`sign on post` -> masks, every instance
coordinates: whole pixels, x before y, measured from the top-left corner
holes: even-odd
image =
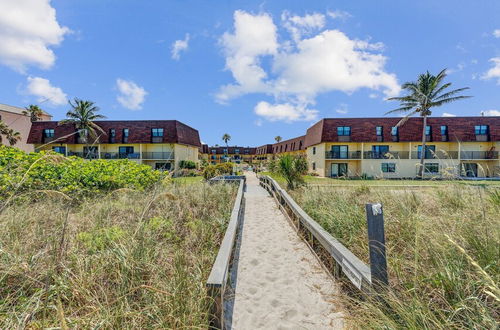
[[[388,285],[388,279],[387,266],[385,242],[384,225],[383,210],[382,206],[379,202],[378,204],[366,204],[366,211],[368,230],[370,265],[372,284],[377,285]]]

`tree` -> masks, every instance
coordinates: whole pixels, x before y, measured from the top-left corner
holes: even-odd
[[[426,133],[427,119],[432,113],[432,108],[439,107],[454,101],[472,97],[470,96],[457,95],[470,87],[466,87],[448,91],[447,90],[451,85],[451,83],[442,83],[447,75],[445,69],[435,76],[427,72],[419,75],[416,82],[407,82],[402,85],[402,89],[406,92],[406,96],[389,98],[389,100],[395,100],[400,102],[400,107],[385,114],[398,113],[407,113],[398,123],[397,127],[401,126],[412,116],[416,114],[423,118],[422,139],[422,148],[420,158],[420,164],[418,172],[418,177],[423,179],[424,171],[424,161],[426,152]]]
[[[284,177],[287,184],[287,189],[294,189],[300,185],[304,183],[303,175],[307,174],[308,166],[307,162],[305,158],[300,156],[284,155],[278,159],[277,163],[274,165],[276,173]]]
[[[275,139],[275,140],[278,144],[281,140],[282,142],[282,137],[280,136],[276,136]]]
[[[25,108],[25,109],[22,113],[25,115],[30,116],[32,122],[39,121],[44,113],[42,109],[37,105],[34,105],[32,104]]]
[[[225,133],[222,137],[222,139],[225,143],[226,144],[226,148],[228,148],[228,141],[232,140],[231,139],[231,136],[229,134]],[[226,161],[228,161],[227,158],[227,153],[225,153],[226,159]]]
[[[88,143],[88,136],[96,141],[99,136],[98,133],[104,133],[104,130],[93,121],[106,118],[105,116],[97,113],[99,109],[94,102],[75,98],[74,102],[68,101],[72,109],[68,111],[66,115],[67,119],[60,121],[58,125],[70,124],[74,124],[78,132],[80,137],[84,143]]]
[[[17,142],[21,140],[21,137],[19,132],[15,131],[7,126],[4,122],[0,120],[0,143],[4,142],[3,141],[3,136],[6,138],[10,146],[14,146]]]

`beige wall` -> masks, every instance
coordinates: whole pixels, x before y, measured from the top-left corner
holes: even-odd
[[[33,145],[26,143],[31,127],[31,122],[30,117],[25,115],[3,110],[0,109],[0,113],[1,119],[7,126],[15,131],[19,132],[21,136],[21,140],[17,142],[14,146],[18,148],[27,152],[35,151]],[[43,115],[41,120],[50,120],[52,116]],[[7,142],[4,138],[2,144],[9,145],[8,140]],[[22,109],[18,110],[22,112]]]
[[[307,159],[309,167],[309,172],[318,174],[320,176],[327,176],[326,168],[325,153],[325,143],[321,143],[313,146],[308,147],[306,150]],[[313,170],[313,163],[315,163],[316,168],[317,169]]]
[[[179,167],[179,162],[182,160],[189,160],[193,161],[198,164],[199,162],[198,154],[199,150],[197,147],[190,146],[184,145],[176,144],[174,145],[175,161],[175,169],[177,170]]]

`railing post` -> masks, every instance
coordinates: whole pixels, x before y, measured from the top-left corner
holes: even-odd
[[[387,266],[385,242],[384,225],[383,210],[381,204],[366,204],[366,211],[368,230],[370,265],[372,283],[376,286],[381,285],[388,285],[388,279]]]

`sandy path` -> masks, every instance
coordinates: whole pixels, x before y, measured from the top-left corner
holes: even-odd
[[[323,269],[312,253],[296,233],[267,192],[259,184],[254,173],[247,173],[247,186],[244,224],[242,234],[232,320],[233,329],[343,329],[342,315],[335,303],[336,285]]]

